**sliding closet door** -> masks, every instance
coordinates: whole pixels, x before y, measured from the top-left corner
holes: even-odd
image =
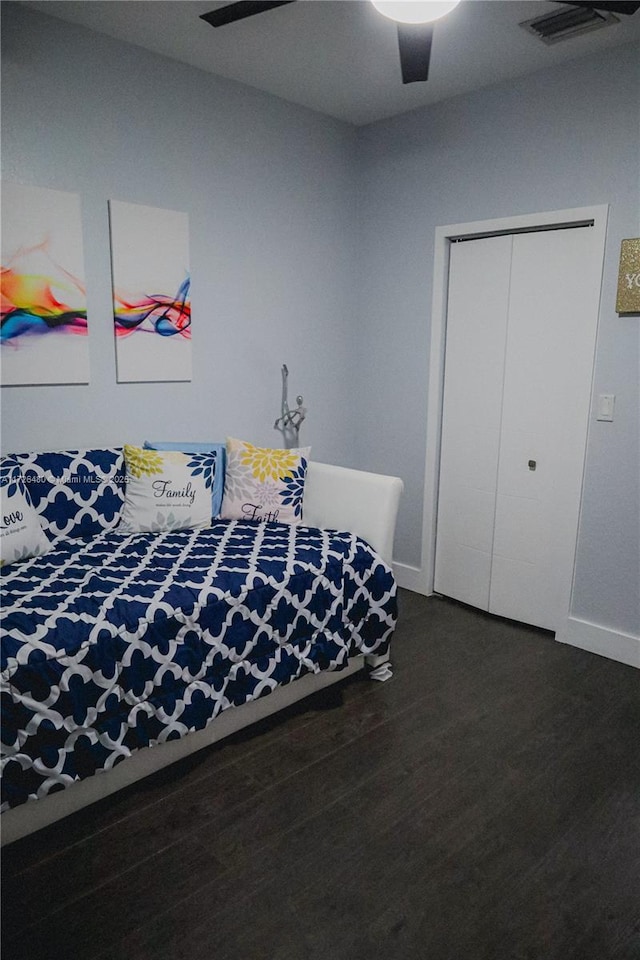
[[[437,592],[487,610],[489,601],[500,431],[512,242],[510,235],[458,243],[451,246],[447,322],[435,577],[434,587]]]
[[[489,610],[494,613],[555,630],[567,614],[566,599],[570,593],[589,409],[603,256],[590,227],[514,235],[511,272],[494,541]]]

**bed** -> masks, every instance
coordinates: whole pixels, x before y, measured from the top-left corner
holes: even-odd
[[[12,566],[4,577],[4,629],[2,653],[3,758],[2,839],[4,844],[46,825],[345,676],[368,663],[381,678],[389,675],[389,645],[397,617],[396,587],[390,563],[401,480],[311,462],[308,473],[303,526],[219,519],[206,529],[124,535],[112,526],[89,537],[59,538],[49,553]]]

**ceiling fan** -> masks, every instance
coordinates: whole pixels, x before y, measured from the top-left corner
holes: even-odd
[[[429,22],[400,22],[400,16],[393,12],[394,8],[428,6],[412,0],[405,2],[377,2],[373,0],[374,5],[386,16],[397,21],[399,52],[403,84],[426,81],[428,77],[434,26],[433,20],[445,14],[455,7],[459,1],[434,3],[430,5],[441,9],[439,13],[429,18]],[[295,0],[237,0],[200,16],[213,27],[221,27],[266,11],[295,2]],[[640,0],[614,0],[614,2],[574,2],[574,0],[560,0],[564,6],[580,7],[589,10],[601,10],[609,13],[631,15],[640,8]]]

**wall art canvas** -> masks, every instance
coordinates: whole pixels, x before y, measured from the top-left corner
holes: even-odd
[[[1,201],[2,228],[1,239],[1,307],[0,352],[2,385],[71,384],[89,382],[89,352],[80,197],[76,194],[46,188],[3,182]]]
[[[622,239],[621,244],[618,284],[616,303],[616,312],[623,314],[640,314],[640,237],[630,239]]]
[[[117,376],[118,382],[189,381],[192,375],[191,336],[191,321],[188,217],[186,213],[117,201],[110,201],[110,218]]]

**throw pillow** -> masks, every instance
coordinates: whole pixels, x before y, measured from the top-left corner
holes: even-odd
[[[143,448],[164,451],[175,451],[192,454],[201,453],[211,453],[215,458],[215,467],[212,488],[212,518],[219,517],[221,508],[224,486],[224,468],[226,448],[224,443],[183,442],[146,441]]]
[[[228,437],[224,494],[221,516],[227,519],[239,519],[299,524],[302,518],[304,486],[310,447],[285,450],[257,447],[245,441]]]
[[[129,533],[140,532],[155,532],[186,529],[200,529],[211,525],[211,489],[215,468],[215,458],[210,454],[186,454],[179,452],[163,452],[124,445],[126,476],[125,500],[119,532]]]
[[[66,538],[93,537],[117,526],[124,499],[124,468],[122,448],[103,448],[17,454],[13,456],[20,466],[30,499],[40,518],[41,523],[50,540],[62,536]]]
[[[0,563],[3,567],[15,562],[44,554],[50,550],[51,544],[43,530],[37,513],[30,500],[18,463],[6,457],[0,465]]]

